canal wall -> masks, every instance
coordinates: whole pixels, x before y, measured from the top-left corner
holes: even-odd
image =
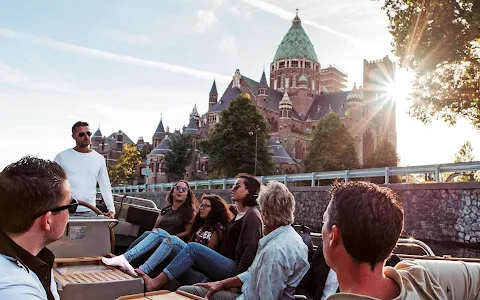
[[[440,242],[454,242],[472,244],[480,244],[480,182],[463,182],[459,183],[404,184],[395,184],[385,185],[397,192],[402,203],[405,214],[405,225],[404,236],[412,236],[424,240],[430,240]],[[329,202],[328,187],[289,187],[296,199],[295,223],[307,225],[316,231],[320,231],[322,216]],[[166,192],[143,192],[141,193],[126,193],[126,195],[149,199],[154,201],[159,208],[166,205],[165,198]],[[199,199],[203,193],[216,193],[231,203],[230,190],[193,190]]]

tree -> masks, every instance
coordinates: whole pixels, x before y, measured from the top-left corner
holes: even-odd
[[[173,151],[165,153],[165,167],[167,176],[170,181],[177,181],[184,178],[185,169],[188,165],[192,163],[192,156],[193,150],[192,136],[188,134],[173,133],[169,136],[170,144],[170,149]]]
[[[468,141],[462,145],[459,150],[454,156],[454,161],[455,163],[476,161],[473,155],[473,148],[470,142]],[[472,171],[473,172],[466,172],[448,173],[443,176],[445,181],[456,181],[454,182],[463,181],[470,181],[474,180],[479,181],[480,179],[480,172],[476,172]]]
[[[473,0],[444,0],[440,1],[422,0],[385,0],[384,8],[390,21],[390,31],[393,36],[393,46],[395,55],[400,58],[400,64],[411,69],[416,72],[412,94],[414,101],[411,111],[412,115],[424,122],[429,122],[434,116],[454,125],[459,116],[468,118],[476,128],[480,130],[480,2]]]
[[[133,178],[136,174],[136,166],[142,163],[141,156],[141,152],[137,148],[136,144],[125,144],[122,152],[119,158],[113,166],[109,167],[108,171],[110,179],[112,184],[125,183],[129,183]]]
[[[331,113],[319,121],[313,134],[313,139],[309,149],[308,154],[304,162],[308,172],[355,169],[359,167],[358,157],[357,156],[353,137],[349,134],[348,130],[336,114]]]
[[[257,170],[256,175],[264,175],[273,174],[274,170],[274,165],[272,159],[272,155],[267,146],[269,125],[257,108],[252,102],[247,94],[241,94],[236,99],[232,100],[227,108],[220,115],[220,123],[216,125],[215,129],[207,140],[202,141],[201,145],[203,150],[210,155],[210,160],[213,170],[228,177],[233,177],[242,172],[253,174],[255,173],[255,158],[256,138],[257,140]]]
[[[398,166],[399,158],[395,148],[393,144],[384,138],[377,146],[373,155],[368,158],[364,167],[369,168],[375,168],[394,167]],[[389,176],[389,183],[396,183],[401,182],[401,176]],[[377,177],[375,178],[370,178],[367,180],[376,183],[384,183],[386,179]]]
[[[375,150],[374,154],[369,157],[366,162],[365,167],[370,168],[390,167],[394,167],[398,166],[399,158],[395,148],[393,144],[387,140],[382,140],[377,146]]]

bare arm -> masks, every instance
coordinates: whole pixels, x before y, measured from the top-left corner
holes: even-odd
[[[153,228],[157,228],[161,225],[160,224],[162,218],[161,214],[159,214],[157,219]]]
[[[101,167],[98,176],[98,182],[101,192],[103,198],[109,212],[111,212],[115,213],[115,208],[113,200],[112,190],[105,162],[102,157]]]
[[[190,236],[191,234],[193,224],[195,220],[196,215],[196,211],[194,211],[194,212],[191,219],[185,226],[185,230],[182,232],[176,235],[179,238],[184,240]]]
[[[219,233],[220,235],[219,231],[215,231],[212,235],[209,241],[207,246],[212,249],[215,250],[218,246],[220,240]]]

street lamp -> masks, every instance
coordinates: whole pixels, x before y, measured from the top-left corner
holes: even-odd
[[[255,127],[251,127],[249,133],[249,134],[251,137],[254,133],[255,135],[255,155],[254,172],[254,176],[256,176],[257,168],[257,158],[258,140],[258,136],[257,132],[261,129],[260,128],[258,125]]]

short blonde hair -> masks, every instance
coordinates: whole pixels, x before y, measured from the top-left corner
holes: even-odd
[[[265,186],[261,187],[258,199],[263,220],[265,225],[274,226],[290,225],[294,222],[295,200],[293,195],[284,184],[277,181],[271,181]]]

